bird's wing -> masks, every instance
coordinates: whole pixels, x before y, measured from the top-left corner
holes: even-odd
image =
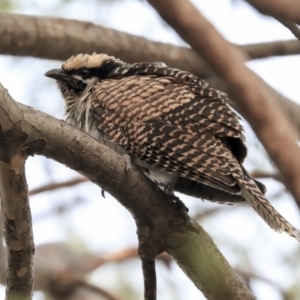
[[[241,164],[247,155],[247,149],[244,143],[243,127],[241,126],[239,116],[228,106],[229,99],[226,93],[220,91],[210,87],[208,83],[204,80],[199,78],[188,72],[168,67],[160,63],[141,62],[143,63],[125,64],[116,68],[109,74],[108,78],[123,78],[127,76],[143,76],[166,79],[177,85],[173,87],[173,93],[180,93],[187,95],[189,90],[192,95],[197,96],[197,101],[192,101],[191,105],[187,105],[182,110],[182,100],[179,94],[175,100],[174,98],[175,106],[179,104],[177,100],[181,101],[181,105],[174,109],[173,114],[168,115],[166,119],[173,124],[173,120],[174,116],[180,120],[180,118],[188,118],[194,122],[195,129],[199,128],[202,131],[209,132],[223,139],[223,141]],[[159,102],[163,105],[163,99]]]
[[[274,230],[286,232],[300,241],[300,233],[273,208],[256,184],[242,169],[238,155],[243,155],[231,148],[235,145],[223,138],[233,138],[242,142],[241,129],[235,116],[213,89],[202,87],[198,92],[194,92],[185,84],[181,84],[172,78],[134,75],[115,79],[108,79],[101,81],[93,89],[92,115],[96,126],[107,138],[123,147],[128,153],[145,161],[161,170],[192,180],[235,195],[241,195]]]
[[[232,137],[239,136],[241,128],[237,126],[235,116],[222,100],[218,100],[217,95],[209,92],[203,95],[195,94],[185,86],[167,78],[161,77],[135,76],[130,76],[121,78],[104,80],[94,87],[93,117],[100,131],[104,133],[110,140],[120,145],[131,154],[164,171],[197,181],[233,194],[241,193],[231,172],[231,168],[228,163],[228,159],[235,159],[220,135]],[[217,103],[222,107],[218,110]]]

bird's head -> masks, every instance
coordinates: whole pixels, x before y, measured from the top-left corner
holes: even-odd
[[[81,98],[84,92],[88,86],[90,86],[97,81],[107,78],[107,77],[112,70],[124,64],[121,60],[115,58],[115,57],[104,54],[97,54],[95,53],[91,55],[85,54],[80,54],[71,57],[63,63],[60,69],[54,69],[49,71],[45,73],[45,76],[55,79],[62,94],[66,102]]]

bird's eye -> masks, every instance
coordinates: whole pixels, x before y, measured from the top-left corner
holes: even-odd
[[[90,74],[89,70],[87,69],[83,69],[79,71],[79,75],[83,78],[88,78]]]

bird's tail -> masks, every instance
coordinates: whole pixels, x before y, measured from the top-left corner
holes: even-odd
[[[239,186],[240,186],[242,195],[246,200],[262,218],[270,227],[276,231],[280,232],[284,232],[298,240],[300,243],[300,232],[289,223],[284,217],[280,215],[277,211],[270,203],[259,189],[253,180],[249,177],[244,175],[242,176],[238,175],[236,179]]]

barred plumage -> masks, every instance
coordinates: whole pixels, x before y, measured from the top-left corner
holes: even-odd
[[[133,163],[147,171],[149,178],[171,193],[180,185],[186,184],[195,189],[189,193],[195,196],[200,185],[208,186],[213,190],[232,195],[232,200],[225,200],[230,204],[247,204],[252,206],[257,212],[274,230],[285,232],[300,241],[300,233],[275,210],[264,196],[265,188],[262,184],[252,179],[242,165],[247,152],[244,142],[243,130],[237,114],[228,106],[229,100],[226,94],[210,87],[207,82],[187,72],[171,68],[161,63],[139,63],[129,64],[115,58],[102,54],[85,55],[81,54],[72,57],[62,65],[62,69],[49,71],[46,75],[56,79],[66,103],[66,113],[68,122],[88,132],[97,139],[102,141],[116,152],[129,155]],[[225,203],[221,197],[218,202]]]

